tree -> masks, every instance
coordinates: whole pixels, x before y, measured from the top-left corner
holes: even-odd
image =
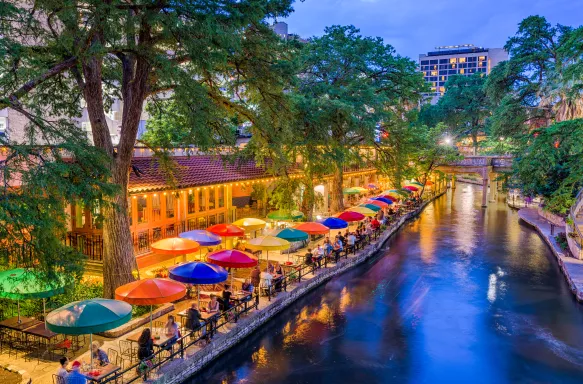
[[[420,74],[416,72],[416,64],[410,60],[397,55],[392,47],[383,43],[381,38],[362,37],[354,26],[333,26],[325,29],[324,36],[311,39],[301,52],[301,71],[299,78],[298,92],[304,100],[302,104],[310,108],[315,134],[309,140],[321,148],[324,157],[328,163],[334,166],[331,210],[335,211],[343,211],[343,165],[362,161],[359,148],[364,145],[372,145],[378,132],[379,124],[388,119],[410,100],[417,100],[425,84]]]
[[[471,136],[475,156],[477,154],[478,142],[478,136],[480,132],[484,132],[486,118],[490,113],[490,102],[484,90],[485,78],[482,74],[477,73],[470,76],[458,75],[449,77],[445,85],[446,92],[439,100],[436,107],[442,117],[442,121],[448,125],[456,136]]]
[[[127,188],[132,155],[144,102],[149,98],[160,99],[163,92],[171,92],[176,108],[186,116],[187,136],[203,143],[213,143],[217,133],[224,132],[234,119],[253,122],[257,133],[269,123],[265,110],[277,112],[284,84],[282,74],[287,70],[277,54],[280,41],[267,25],[266,19],[287,15],[291,10],[291,0],[190,1],[186,2],[148,1],[101,1],[97,0],[57,2],[49,0],[3,3],[0,7],[0,45],[3,55],[0,65],[1,108],[11,108],[29,117],[36,131],[42,133],[49,130],[48,125],[40,116],[56,116],[68,119],[79,116],[85,103],[91,125],[91,133],[94,144],[106,160],[107,179],[119,192],[104,198],[106,203],[103,207],[104,297],[112,297],[116,287],[133,280],[132,272],[135,262],[127,212]],[[124,103],[119,144],[114,146],[106,120],[106,113],[115,97]]]

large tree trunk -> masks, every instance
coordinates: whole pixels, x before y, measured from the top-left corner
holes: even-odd
[[[478,145],[477,133],[472,133],[473,152],[474,157],[475,156],[477,155]]]
[[[336,213],[344,211],[343,196],[343,171],[342,164],[336,164],[332,183],[331,198],[332,196],[331,207],[331,212]]]
[[[315,202],[315,193],[313,183],[311,179],[308,174],[304,187],[302,199],[302,210],[306,216],[306,221],[310,222],[313,221],[313,217]]]

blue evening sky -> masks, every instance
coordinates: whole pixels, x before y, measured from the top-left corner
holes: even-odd
[[[553,24],[557,23],[574,26],[583,25],[583,0],[344,0],[297,0],[294,4],[295,12],[285,20],[289,25],[289,32],[297,34],[305,38],[322,34],[325,27],[336,24],[343,25],[354,25],[360,29],[363,35],[380,36],[388,43],[394,46],[399,54],[406,55],[417,61],[419,53],[425,53],[437,46],[461,44],[472,44],[485,47],[502,47],[509,36],[514,35],[520,21],[529,15],[542,15]]]

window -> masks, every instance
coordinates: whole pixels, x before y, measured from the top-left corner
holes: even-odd
[[[223,186],[219,187],[217,192],[218,194],[218,208],[223,208],[225,205],[225,190]]]
[[[75,206],[75,227],[78,228],[84,228],[86,220],[85,213],[85,207],[83,202],[78,202]]]
[[[460,58],[459,59],[459,63],[465,63],[466,62],[466,58],[464,57]]]
[[[479,56],[478,59],[478,61],[485,61],[486,59],[486,57],[484,56]]]
[[[450,64],[454,64],[457,63],[457,58],[450,58],[449,61]]]
[[[213,188],[212,188],[208,191],[209,203],[209,209],[216,209],[216,190]]]
[[[451,69],[455,69],[456,68],[456,64],[452,64],[450,65]]]
[[[196,219],[189,219],[187,222],[187,229],[188,231],[197,229],[196,224]]]
[[[464,69],[460,69],[459,72],[460,74],[464,74],[465,72],[465,70]]]
[[[453,75],[457,74],[457,72],[454,68],[453,70],[449,70],[448,73],[449,75]]]
[[[484,62],[478,62],[478,67],[482,67],[484,64]]]
[[[432,60],[430,60],[430,64],[433,65],[434,64],[438,64],[438,60],[436,59]]]
[[[102,229],[102,224],[103,218],[101,214],[101,209],[100,205],[98,201],[96,201],[92,208],[91,216],[91,220],[92,228],[95,229]]]
[[[128,207],[129,225],[131,226],[133,225],[132,208],[132,199],[128,199]]]
[[[439,88],[439,91],[442,93],[446,92],[445,91],[445,89],[443,86]]]
[[[477,61],[477,57],[473,56],[474,57],[467,57],[467,62],[475,62]]]
[[[441,80],[440,78],[441,81],[445,81],[446,77],[447,76],[441,76]]]
[[[200,217],[196,220],[198,220],[198,228],[201,229],[206,229],[208,227],[207,222],[207,218],[205,217]]]
[[[207,211],[206,210],[206,190],[202,189],[204,190],[200,190],[196,193],[198,194],[198,198],[199,212]]]
[[[220,213],[216,216],[218,216],[217,223],[218,224],[224,224],[225,222],[225,215],[224,213]]]
[[[157,193],[152,196],[152,221],[156,221],[160,220],[161,216],[161,206],[160,197]]]
[[[173,193],[166,193],[166,218],[174,218],[175,216],[175,197]]]
[[[448,60],[446,59],[440,59],[439,62],[439,64],[447,64],[448,62]]]
[[[196,213],[195,202],[195,196],[192,190],[190,190],[188,191],[188,195],[187,206],[188,204],[187,210],[188,214],[191,214]]]
[[[429,64],[429,60],[422,60],[421,63],[421,65],[427,65]]]
[[[437,76],[437,73],[439,72],[435,71],[431,71],[431,76]]]
[[[438,66],[437,65],[433,65],[432,69],[433,68],[435,70],[439,69],[438,68]]]
[[[211,226],[217,224],[216,217],[216,215],[212,215],[208,217],[208,226]]]
[[[5,134],[8,127],[8,121],[7,117],[0,117],[0,134]]]
[[[147,223],[147,195],[137,196],[137,220],[138,224]]]

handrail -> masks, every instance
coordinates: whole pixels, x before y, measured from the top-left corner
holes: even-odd
[[[583,189],[581,189],[576,196],[575,203],[571,206],[569,215],[573,223],[572,227],[574,231],[578,236],[578,242],[580,253],[583,251],[583,235],[576,221],[576,217],[577,213],[580,209],[581,205],[583,202]],[[567,222],[567,226],[569,226],[568,224]]]

